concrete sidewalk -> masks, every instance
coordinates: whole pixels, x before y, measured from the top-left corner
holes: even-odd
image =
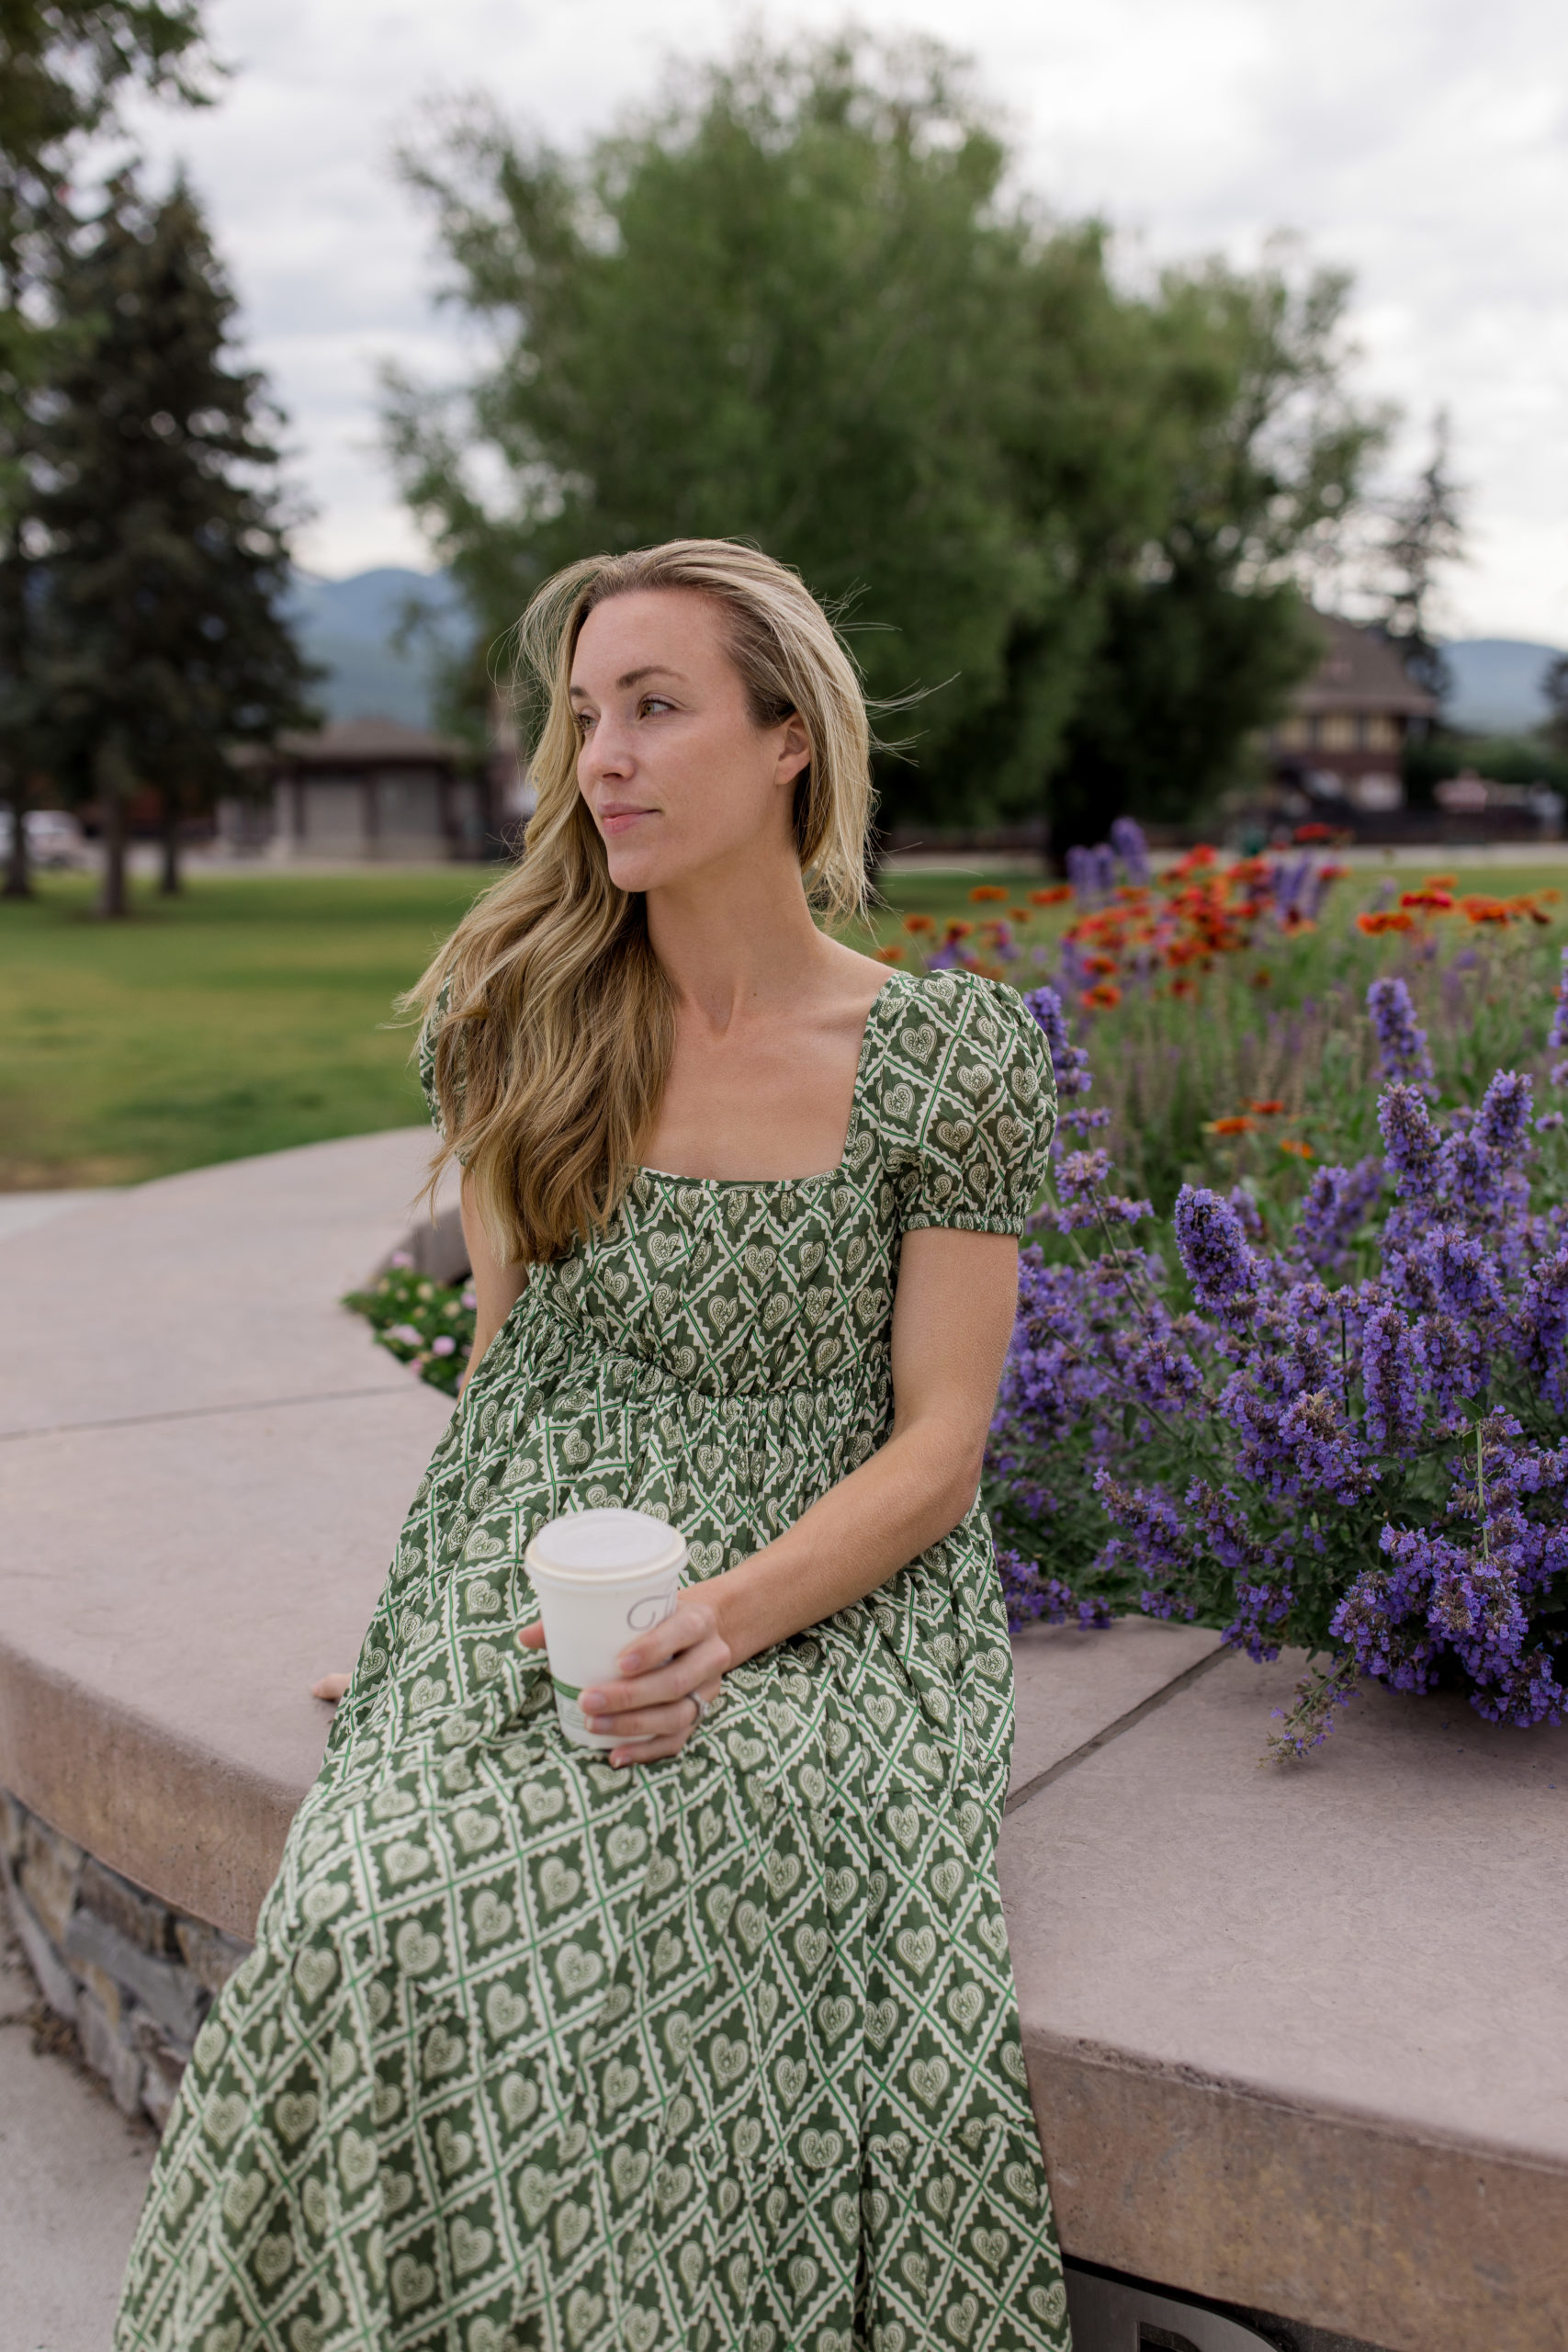
[[[127,2255],[156,2146],[152,2127],[124,2119],[105,2088],[60,2048],[34,2047],[39,1993],[0,1911],[0,2338],[7,2352],[107,2352]]]

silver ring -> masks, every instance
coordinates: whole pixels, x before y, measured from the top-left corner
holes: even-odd
[[[709,1702],[705,1701],[696,1690],[688,1693],[696,1710],[692,1729],[694,1733],[701,1724],[708,1710]]]

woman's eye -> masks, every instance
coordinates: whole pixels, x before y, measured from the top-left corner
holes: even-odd
[[[674,707],[665,698],[655,696],[644,697],[639,706],[639,715],[644,716],[671,709]]]

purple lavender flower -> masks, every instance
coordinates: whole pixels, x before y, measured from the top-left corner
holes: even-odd
[[[1043,985],[1023,995],[1022,1002],[1043,1034],[1049,1046],[1058,1098],[1066,1098],[1088,1093],[1093,1083],[1088,1050],[1072,1045],[1061,996],[1050,985]]]
[[[1213,1311],[1246,1313],[1250,1307],[1258,1272],[1240,1218],[1228,1202],[1210,1190],[1183,1185],[1178,1197],[1173,1222],[1179,1252],[1200,1306]]]
[[[1112,849],[1121,860],[1130,884],[1138,887],[1147,886],[1152,878],[1145,837],[1141,827],[1133,818],[1122,816],[1114,820],[1110,828],[1110,839]]]
[[[1439,1141],[1422,1094],[1413,1084],[1394,1083],[1379,1098],[1378,1117],[1389,1166],[1396,1176],[1401,1196],[1420,1199],[1431,1191]]]
[[[1547,1039],[1547,1049],[1551,1051],[1568,1048],[1568,945],[1564,945],[1561,957],[1561,975],[1555,994],[1553,1017]],[[1554,1083],[1563,1083],[1562,1078],[1555,1069],[1552,1074]],[[1568,1071],[1568,1065],[1562,1065],[1563,1070]]]
[[[1506,1162],[1517,1162],[1529,1150],[1534,1083],[1529,1075],[1498,1070],[1489,1082],[1472,1131],[1478,1141]]]
[[[1093,851],[1085,844],[1074,844],[1066,851],[1065,862],[1068,882],[1079,902],[1087,905],[1098,899],[1100,877],[1099,862]]]
[[[1352,1170],[1326,1164],[1316,1170],[1298,1212],[1292,1241],[1293,1253],[1322,1276],[1348,1272],[1351,1250],[1383,1187],[1383,1170],[1379,1161],[1365,1158]]]
[[[1419,1431],[1421,1419],[1417,1364],[1409,1325],[1396,1306],[1385,1305],[1376,1307],[1367,1318],[1362,1332],[1361,1366],[1368,1440],[1378,1452],[1389,1452],[1409,1444]]]
[[[1436,1079],[1426,1032],[1417,1025],[1408,988],[1403,978],[1383,977],[1374,980],[1368,989],[1367,1006],[1379,1044],[1381,1074],[1387,1080],[1402,1081],[1433,1100],[1437,1094]]]

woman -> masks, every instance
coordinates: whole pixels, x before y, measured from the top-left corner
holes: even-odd
[[[526,858],[465,917],[420,984],[423,1077],[461,1187],[479,1313],[468,1389],[413,1502],[386,1590],[247,1959],[201,2031],[135,2246],[118,2335],[121,2352],[1062,2352],[1066,2302],[1025,2078],[993,1859],[1011,1734],[1010,1652],[976,1479],[1015,1301],[1017,1237],[1039,1182],[1054,1112],[1048,1057],[1017,995],[963,973],[919,982],[833,943],[811,915],[859,905],[869,798],[867,720],[853,670],[796,576],[742,546],[684,542],[575,566],[540,592],[522,635],[547,691]],[[559,1512],[609,1502],[666,1516],[689,1536],[692,1580],[678,1610],[581,1703],[617,1745],[594,1756],[562,1742],[523,1555],[532,1532]]]

